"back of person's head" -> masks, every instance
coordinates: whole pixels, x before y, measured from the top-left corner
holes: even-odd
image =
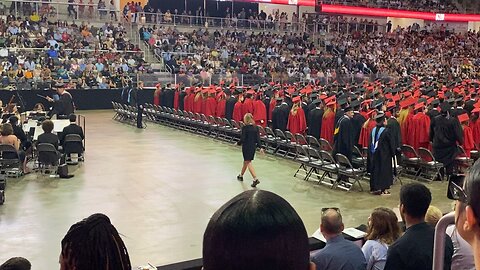
[[[411,183],[402,186],[400,192],[400,203],[404,210],[410,217],[420,219],[424,218],[432,199],[430,190],[424,185],[419,183]]]
[[[97,213],[71,226],[71,227],[61,242],[61,269],[68,270],[72,269],[79,270],[132,270],[127,249],[119,234],[106,215]]]
[[[255,122],[252,114],[250,113],[248,113],[244,115],[243,122],[248,125],[250,124],[254,124]]]
[[[45,134],[46,133],[51,133],[53,131],[54,127],[54,123],[50,120],[46,120],[42,122],[42,128]]]
[[[327,234],[332,235],[339,234],[343,231],[344,227],[343,221],[342,220],[342,216],[338,208],[328,208],[328,209],[324,209],[322,210],[321,221],[321,230],[323,234]]]
[[[442,218],[443,214],[440,209],[432,205],[430,205],[425,216],[425,222],[428,224],[432,226],[436,226],[436,225],[441,218]]]
[[[74,114],[70,114],[69,117],[69,121],[72,122],[76,122],[77,118],[78,117]]]
[[[204,234],[203,245],[203,262],[205,270],[225,270],[270,269],[303,270],[309,269],[309,249],[307,232],[301,219],[291,205],[281,197],[271,192],[260,190],[249,190],[236,196],[225,204],[212,216]]]
[[[22,257],[14,257],[9,259],[1,265],[0,266],[0,270],[30,270],[31,268],[31,263],[26,259]]]
[[[13,128],[11,124],[9,123],[4,123],[2,126],[2,128],[0,132],[1,135],[4,136],[8,136],[13,134]]]
[[[11,125],[14,126],[18,124],[18,120],[19,120],[17,116],[10,116],[8,120]]]
[[[368,226],[366,240],[378,240],[388,245],[390,245],[398,239],[400,235],[400,228],[398,225],[398,219],[395,213],[391,209],[383,207],[379,207],[374,209],[370,216]]]

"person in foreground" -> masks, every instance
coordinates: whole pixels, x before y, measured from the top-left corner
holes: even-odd
[[[400,229],[398,225],[398,220],[396,214],[390,209],[383,207],[375,208],[371,214],[368,221],[368,226],[366,238],[366,241],[362,248],[367,264],[367,270],[382,270],[384,269],[387,256],[388,247],[396,241],[400,236]]]
[[[454,183],[450,183],[451,188],[455,189],[453,193],[457,201],[455,209],[455,225],[461,237],[469,243],[472,247],[476,269],[480,269],[480,161],[477,160],[470,170],[466,177],[462,188]]]
[[[256,125],[252,114],[248,113],[244,117],[244,121],[245,125],[241,131],[241,139],[237,144],[242,146],[242,152],[244,160],[241,172],[237,177],[237,180],[243,181],[243,176],[247,168],[252,176],[254,180],[251,186],[254,188],[260,183],[255,173],[252,163],[255,153],[257,147],[261,147],[261,143],[259,131]],[[263,147],[259,150],[263,153]]]
[[[243,270],[264,269],[287,270],[315,270],[315,266],[309,262],[309,248],[307,232],[301,219],[291,205],[281,197],[271,192],[260,190],[248,190],[236,196],[225,204],[213,214],[204,233],[203,244],[203,270]]]
[[[388,251],[386,264],[384,270],[390,270],[394,269],[403,270],[413,269],[420,270],[431,270],[433,261],[434,228],[425,222],[425,216],[432,199],[430,190],[424,185],[417,183],[407,184],[402,186],[400,192],[400,212],[403,220],[406,226],[406,230],[405,234],[389,247]],[[450,237],[446,236],[444,262],[444,270],[450,269],[453,252],[453,245]]]
[[[126,247],[115,227],[111,223],[109,218],[103,214],[98,213],[92,215],[85,219],[71,226],[71,227],[61,242],[61,252],[59,260],[61,270],[132,270],[128,252]]]
[[[318,269],[325,270],[366,270],[366,261],[361,249],[351,241],[344,239],[341,232],[344,230],[344,226],[341,214],[338,208],[323,208],[322,213],[320,231],[327,241],[326,246],[322,249],[312,254],[311,259]]]
[[[1,265],[0,266],[0,270],[30,270],[31,268],[31,263],[26,259],[22,257],[14,257],[9,259]]]

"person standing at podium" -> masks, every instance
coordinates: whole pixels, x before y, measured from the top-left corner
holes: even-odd
[[[63,83],[59,83],[55,85],[57,91],[58,97],[59,98],[46,97],[46,98],[49,102],[53,103],[53,107],[50,116],[57,115],[57,119],[68,119],[68,116],[74,113],[74,104],[72,96],[69,92],[66,91]]]

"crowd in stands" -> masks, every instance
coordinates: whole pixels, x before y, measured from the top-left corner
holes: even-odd
[[[320,231],[326,242],[323,248],[311,253],[306,229],[301,219],[293,207],[283,198],[271,192],[259,190],[246,191],[236,196],[219,208],[212,216],[205,230],[203,240],[203,269],[208,270],[234,269],[243,270],[248,269],[359,270],[372,270],[411,269],[428,270],[432,269],[433,260],[435,223],[426,223],[426,218],[432,199],[430,191],[424,184],[413,183],[401,186],[399,205],[402,223],[391,209],[381,207],[374,209],[368,219],[365,238],[362,242],[363,248],[344,238],[342,234],[344,227],[341,210],[335,207],[323,208],[320,214]],[[60,265],[63,270],[75,269],[79,270],[94,269],[132,269],[127,249],[119,233],[105,214],[95,214],[71,226],[61,243]],[[478,213],[480,205],[479,196],[480,162],[476,162],[463,187],[455,185],[456,193],[455,225],[451,227],[455,232],[452,237],[445,235],[444,269],[474,269],[480,258],[478,247],[480,234]],[[0,269],[30,269],[30,264],[25,258],[11,258]]]
[[[107,88],[120,87],[126,85],[123,78],[129,74],[139,72],[146,72],[147,68],[143,59],[143,55],[138,46],[130,41],[122,24],[106,23],[99,28],[84,22],[77,25],[74,21],[70,24],[64,21],[50,22],[46,20],[35,21],[33,17],[22,19],[9,15],[7,19],[0,21],[0,57],[1,87],[6,87],[13,83],[20,84],[22,89],[29,89],[39,84],[61,79],[70,82],[69,89]]]
[[[315,44],[307,32],[281,34],[270,32],[253,33],[237,30],[223,30],[201,29],[190,32],[181,32],[175,28],[156,26],[140,27],[140,38],[150,45],[177,74],[203,74],[207,77],[217,73],[224,74],[229,82],[232,73],[257,75],[275,81],[318,81],[325,83],[347,78],[342,82],[361,81],[367,77],[381,78],[388,77],[395,79],[411,75],[440,76],[445,78],[464,77],[474,77],[478,74],[479,57],[477,45],[480,33],[470,32],[458,33],[448,29],[443,25],[428,25],[421,27],[417,24],[404,28],[393,29],[391,24],[387,25],[389,32],[381,31],[372,26],[372,32],[358,31],[346,35],[343,31],[331,32],[321,45]],[[340,29],[348,24],[355,28],[356,21],[344,22],[338,25]]]
[[[324,0],[323,3],[326,4],[333,4],[350,5],[366,7],[388,8],[393,9],[400,9],[430,12],[459,13],[457,5],[451,0],[423,0],[419,1],[411,0],[363,0],[359,1],[351,0]]]

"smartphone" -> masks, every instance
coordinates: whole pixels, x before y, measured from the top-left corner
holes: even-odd
[[[455,200],[451,190],[450,186],[452,182],[456,184],[460,187],[463,187],[463,181],[464,183],[465,175],[463,174],[453,174],[455,175],[451,175],[449,179],[449,182],[447,190],[447,195],[448,199],[453,200]]]

